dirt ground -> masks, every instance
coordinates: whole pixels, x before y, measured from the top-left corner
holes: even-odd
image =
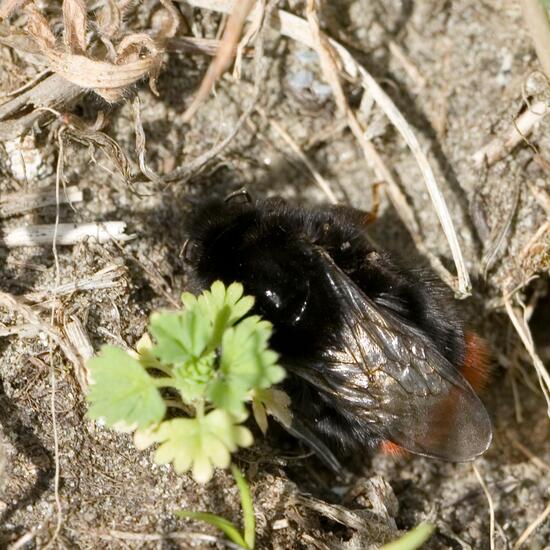
[[[488,452],[474,463],[494,506],[494,548],[510,548],[550,503],[550,433],[547,409],[533,364],[503,307],[502,295],[516,289],[528,308],[533,339],[543,363],[550,365],[548,273],[550,265],[548,233],[535,234],[550,217],[550,126],[546,118],[512,152],[491,166],[477,167],[471,157],[494,137],[505,134],[529,103],[550,99],[518,2],[510,0],[344,0],[321,3],[321,26],[371,72],[402,112],[427,154],[452,215],[475,290],[463,307],[474,328],[488,341],[495,364],[493,380],[483,397],[494,423],[494,441]],[[184,182],[156,183],[139,172],[132,100],[139,96],[149,169],[162,176],[211,149],[228,135],[253,97],[253,60],[245,58],[241,80],[225,75],[188,125],[180,121],[211,59],[203,54],[165,53],[156,97],[144,81],[126,91],[123,99],[111,105],[90,92],[63,109],[91,127],[100,111],[106,116],[104,130],[129,158],[130,183],[105,147],[72,139],[70,130],[64,133],[63,182],[83,191],[83,200],[59,207],[61,223],[123,221],[134,238],[122,243],[86,241],[74,246],[57,246],[57,260],[49,247],[8,247],[0,241],[0,291],[16,296],[49,324],[57,261],[60,284],[86,280],[108,267],[102,288],[70,290],[60,294],[53,321],[61,332],[75,318],[83,324],[95,351],[104,343],[132,346],[143,333],[152,310],[172,306],[186,287],[186,266],[181,256],[183,220],[195,197],[223,195],[244,185],[256,197],[279,195],[309,204],[327,201],[304,164],[295,155],[270,121],[278,122],[332,187],[339,200],[367,210],[372,206],[372,185],[378,181],[351,132],[346,129],[313,51],[270,30],[265,37],[264,68],[257,107],[228,146]],[[224,541],[213,528],[174,517],[177,509],[207,510],[240,522],[237,490],[230,475],[220,470],[206,487],[153,462],[150,452],[136,452],[128,435],[112,433],[85,419],[86,402],[70,361],[58,346],[51,349],[47,336],[16,312],[0,305],[0,547],[43,548],[52,539],[57,523],[55,462],[58,456],[60,527],[53,548],[224,548]],[[472,464],[447,464],[416,457],[396,458],[365,454],[361,474],[351,479],[336,479],[310,452],[273,425],[269,436],[237,456],[251,484],[255,504],[259,548],[377,549],[423,520],[437,524],[437,531],[425,548],[490,548],[490,505]],[[451,255],[415,160],[394,127],[375,107],[366,131],[397,178],[417,217],[424,244],[452,270]],[[25,143],[26,177],[21,175],[21,147],[6,139],[0,146],[0,197],[55,186],[60,130],[67,121],[54,116],[32,126]],[[382,247],[425,264],[382,188],[379,219],[371,231]],[[0,39],[0,103],[40,70]],[[15,215],[0,214],[0,235],[27,224],[54,224],[56,208],[50,205]],[[221,15],[181,4],[196,36],[215,38]],[[550,523],[548,516],[529,537],[523,548],[550,549]],[[153,1],[137,5],[128,23],[146,26]],[[361,96],[357,82],[344,83],[350,106],[358,107]],[[304,2],[289,0],[279,6],[303,17]],[[492,256],[485,278],[482,257]],[[52,424],[52,399],[58,420]]]

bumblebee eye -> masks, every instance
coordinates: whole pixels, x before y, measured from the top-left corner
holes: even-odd
[[[274,286],[264,290],[260,300],[262,308],[267,317],[271,319],[275,319],[293,325],[298,325],[303,318],[309,302],[310,290],[308,281],[305,285],[294,286],[288,289],[285,285],[275,290]]]
[[[264,292],[264,294],[266,298],[271,304],[275,309],[280,310],[282,306],[282,302],[281,298],[277,293],[272,290],[269,289]]]

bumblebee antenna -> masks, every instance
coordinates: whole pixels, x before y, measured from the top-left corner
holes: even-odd
[[[226,196],[224,200],[225,203],[228,203],[236,199],[244,198],[246,203],[252,203],[252,198],[251,196],[245,187],[242,187]]]

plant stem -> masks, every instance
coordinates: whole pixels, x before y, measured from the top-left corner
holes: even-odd
[[[158,378],[154,378],[155,385],[159,388],[168,387],[175,387],[176,383],[176,382],[175,378],[171,377],[162,377]]]
[[[423,545],[431,536],[435,528],[433,525],[426,523],[422,523],[397,540],[383,546],[380,550],[414,550],[423,546]]]
[[[172,368],[168,366],[164,366],[157,362],[154,363],[152,362],[149,363],[141,361],[142,366],[143,366],[147,369],[155,369],[160,371],[169,376],[173,375],[172,374]]]
[[[199,419],[203,418],[204,416],[205,403],[203,399],[199,399],[194,402],[194,403],[196,411],[196,417]]]
[[[255,518],[252,498],[249,486],[239,469],[236,465],[232,464],[231,469],[239,490],[242,510],[243,512],[244,534],[244,539],[249,548],[253,550],[255,546]]]
[[[526,25],[535,47],[536,52],[546,77],[550,79],[550,19],[548,13],[541,0],[521,0],[522,8]]]

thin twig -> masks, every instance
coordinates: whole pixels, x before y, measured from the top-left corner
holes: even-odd
[[[509,435],[508,438],[514,447],[515,447],[534,464],[540,469],[549,473],[550,473],[550,466],[547,464],[525,446],[512,436]]]
[[[332,204],[337,204],[338,201],[331,188],[330,184],[319,172],[284,128],[278,122],[273,119],[268,117],[262,108],[257,107],[256,110],[271,126],[292,150],[293,152],[306,167],[310,172],[314,180],[327,197]]]
[[[512,550],[518,550],[527,540],[531,535],[545,520],[550,514],[550,504],[549,502],[544,510],[525,530],[520,536],[514,545]]]
[[[475,464],[472,464],[473,470],[487,499],[489,508],[490,520],[490,546],[491,550],[495,550],[495,543],[494,539],[495,531],[495,519],[494,504],[491,496],[486,484],[477,468]]]
[[[56,204],[55,195],[55,190],[40,190],[27,193],[14,193],[4,194],[0,199],[0,218],[4,218],[36,209],[42,207]],[[83,201],[83,193],[77,186],[67,187],[66,191],[60,199],[60,203],[71,203]]]
[[[54,461],[55,465],[54,476],[54,495],[56,511],[56,522],[54,533],[45,547],[45,549],[52,547],[60,532],[63,519],[62,510],[59,492],[60,474],[59,445],[56,405],[56,390],[57,382],[54,361],[54,342],[50,336],[49,341],[50,375],[51,385],[50,407],[51,411],[54,443]],[[50,320],[50,324],[54,326],[55,315],[57,303],[56,289],[60,286],[60,267],[56,241],[60,217],[60,185],[63,174],[64,152],[64,142],[63,135],[64,127],[62,127],[58,134],[58,155],[55,186],[56,200],[55,226],[52,243],[52,252],[54,257],[55,273],[55,285],[52,294],[52,303]]]
[[[230,65],[234,59],[241,32],[247,17],[252,9],[255,0],[243,0],[234,4],[233,9],[226,25],[218,52],[208,68],[197,93],[191,104],[186,110],[182,117],[183,122],[189,122],[200,106],[208,96],[216,81]]]
[[[265,34],[267,27],[267,23],[271,20],[271,15],[278,0],[270,0],[264,11],[264,17],[261,28],[256,39],[254,55],[254,92],[247,107],[242,113],[237,122],[229,134],[220,142],[188,164],[181,167],[168,174],[162,178],[165,183],[176,181],[185,180],[198,172],[212,159],[219,155],[235,137],[256,107],[259,97],[265,72],[261,62],[263,57]]]
[[[505,252],[501,250],[503,244],[508,234],[519,203],[519,199],[521,190],[521,184],[517,181],[515,184],[511,207],[495,238],[481,260],[481,269],[484,279],[486,279],[488,272],[494,264],[500,251]]]
[[[515,329],[530,357],[535,368],[541,389],[547,403],[547,413],[550,417],[550,375],[536,351],[534,343],[529,326],[525,319],[516,309],[512,304],[512,298],[514,297],[521,307],[523,306],[518,297],[517,292],[513,296],[507,295],[503,296],[503,301],[508,315]]]
[[[113,288],[122,284],[121,278],[126,272],[126,268],[123,266],[111,264],[88,277],[62,284],[55,288],[34,291],[24,295],[25,299],[30,302],[37,302],[38,307],[43,307],[46,298],[54,293],[58,297],[80,291],[86,291]]]
[[[472,157],[475,167],[480,168],[485,165],[490,166],[510,153],[536,126],[550,111],[545,101],[537,101],[536,103],[529,105],[528,109],[517,118],[506,132],[501,136],[496,137],[476,152]]]
[[[58,245],[73,245],[82,241],[88,238],[93,238],[99,243],[104,243],[112,240],[127,241],[135,236],[123,234],[126,228],[126,223],[118,221],[109,221],[111,222],[77,224],[69,223],[54,225],[39,225],[16,228],[7,232],[1,240],[4,245],[8,247],[51,245],[55,236]]]

